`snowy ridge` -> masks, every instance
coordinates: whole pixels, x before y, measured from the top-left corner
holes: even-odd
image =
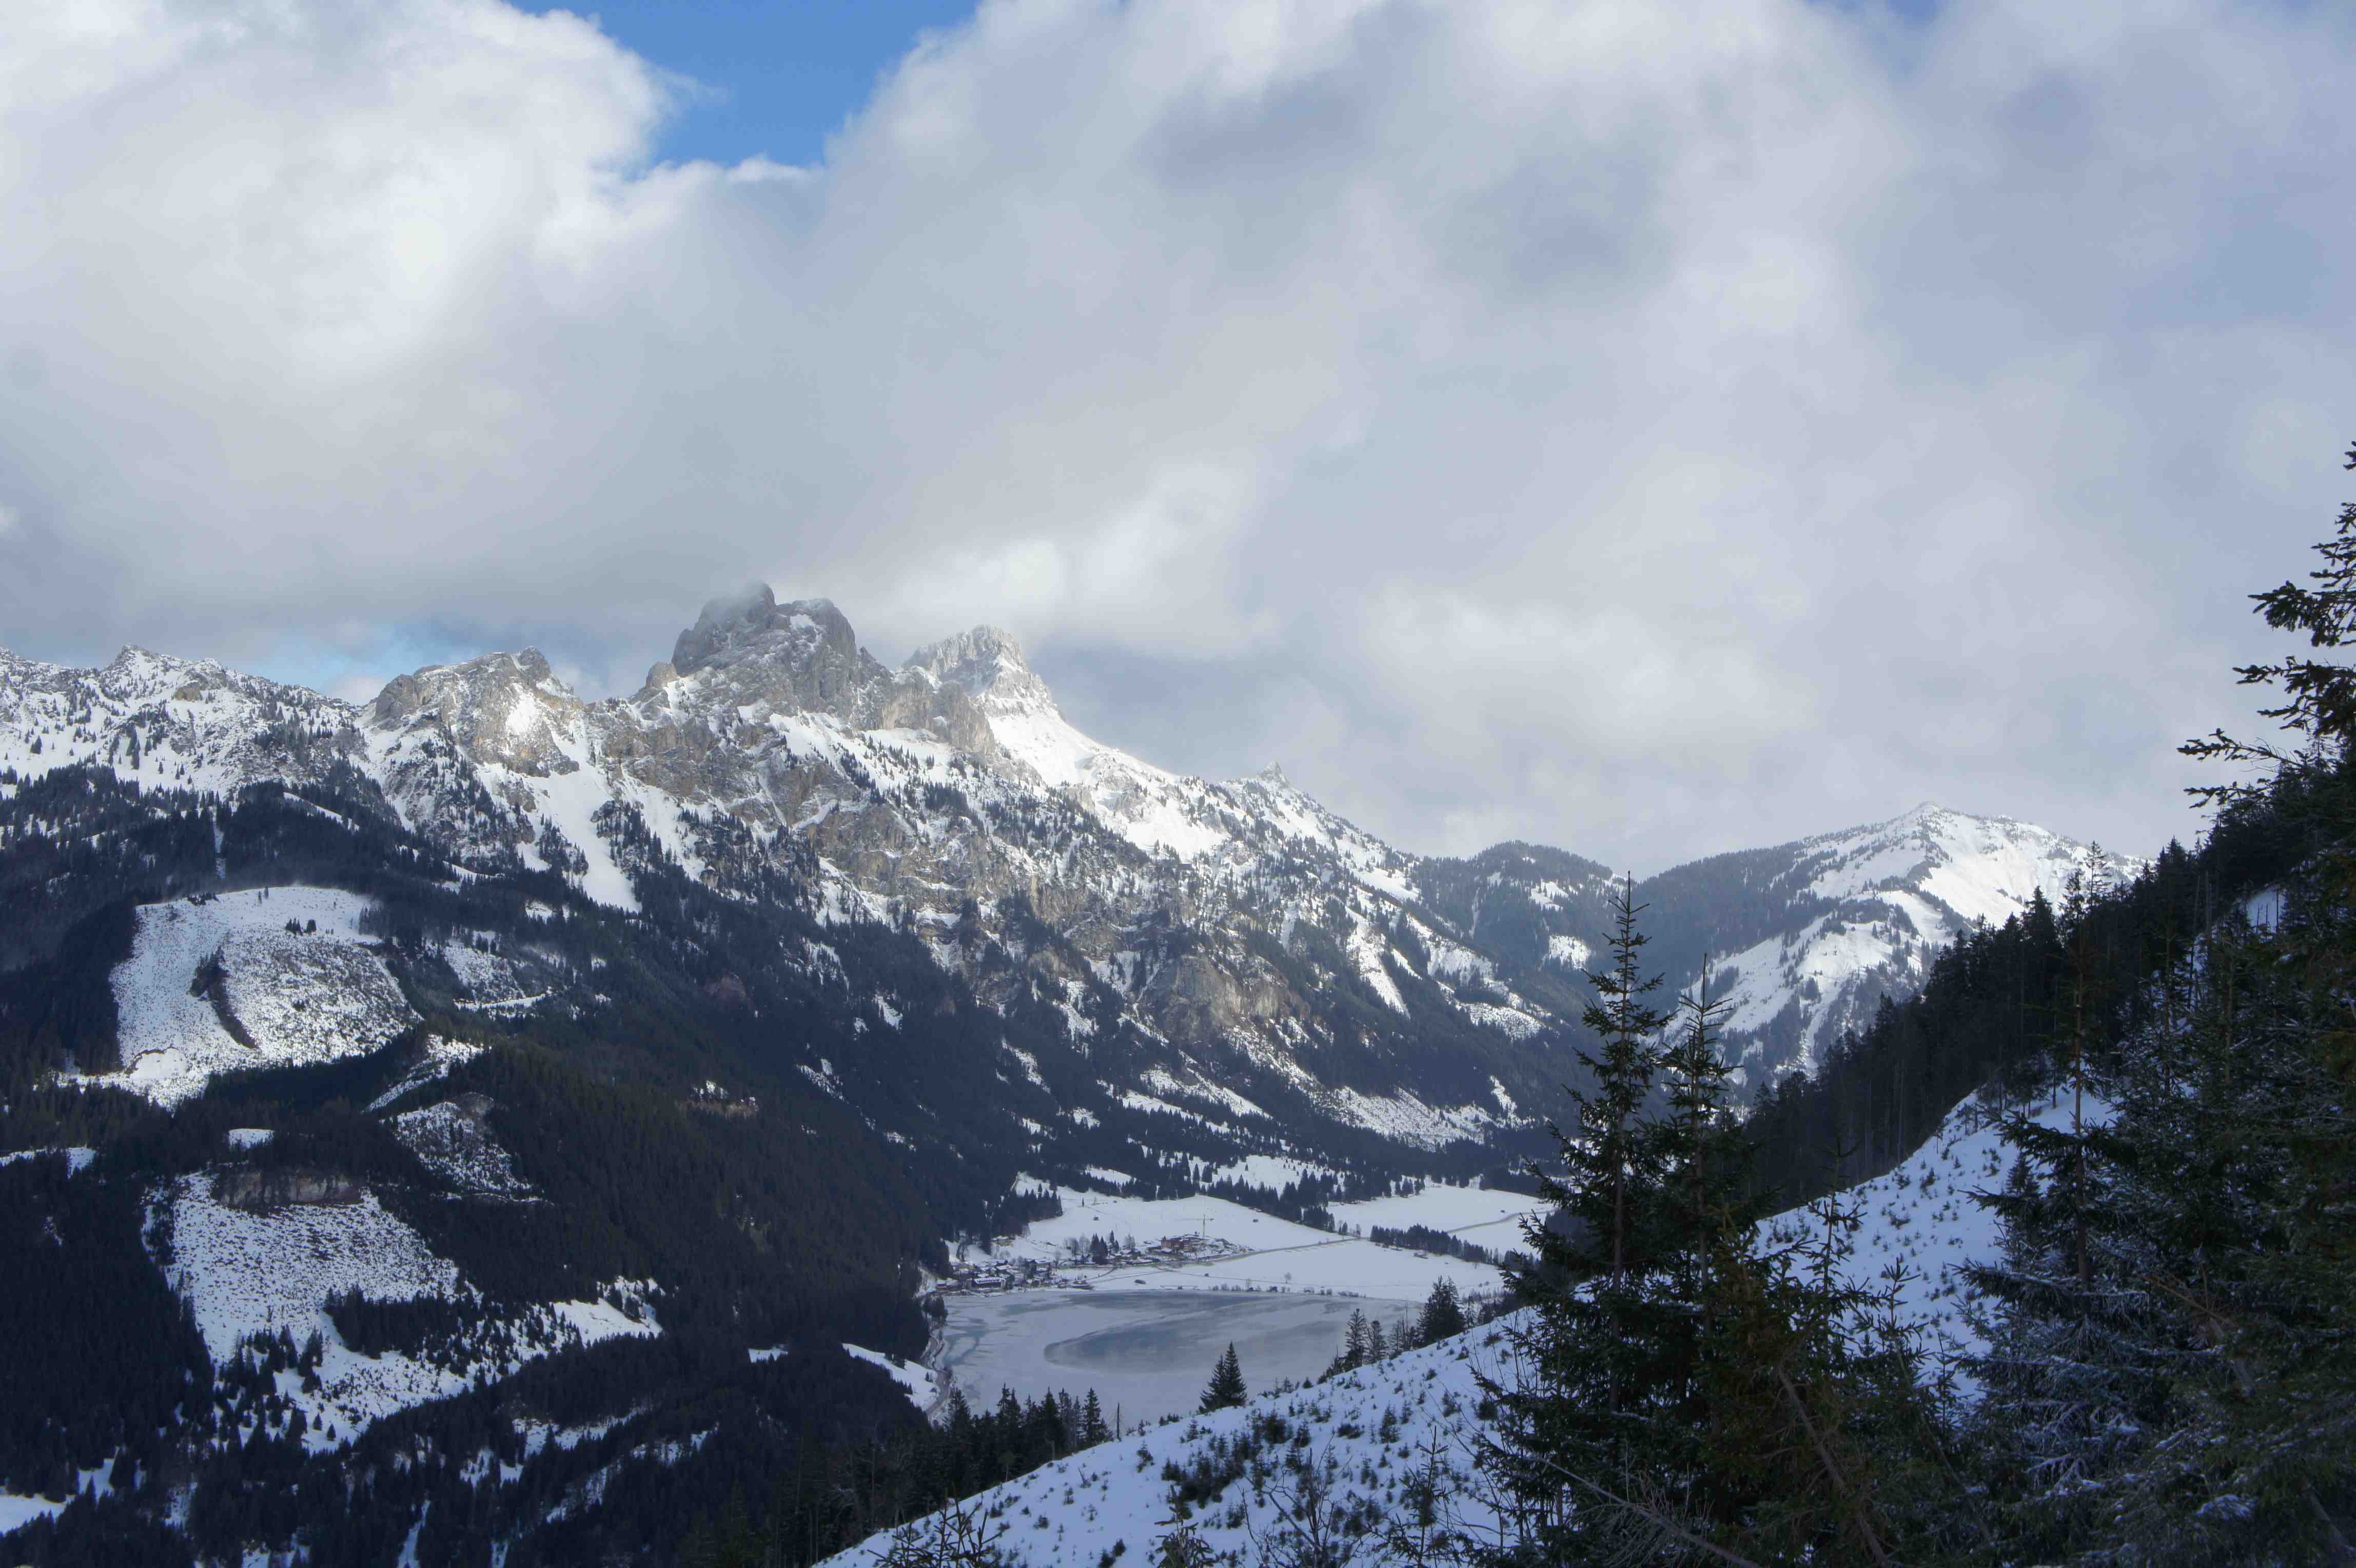
[[[1919,1349],[1936,1366],[1954,1370],[1961,1360],[1985,1353],[1987,1346],[1973,1319],[1966,1266],[1998,1261],[2000,1223],[1972,1194],[2000,1191],[2017,1152],[2004,1134],[2003,1112],[1982,1092],[1958,1104],[1927,1142],[1898,1167],[1844,1193],[1842,1202],[1858,1204],[1861,1219],[1848,1272],[1853,1283],[1869,1289],[1886,1284],[1885,1271],[1900,1266],[1907,1276],[1899,1296],[1901,1318],[1920,1333]],[[2041,1126],[2067,1128],[2077,1111],[2067,1090],[2056,1088],[2013,1110]],[[1806,1215],[1795,1211],[1770,1223],[1770,1236],[1793,1237],[1812,1226]],[[2090,1095],[2083,1112],[2089,1125],[2106,1125],[2114,1113],[2108,1104]]]
[[[1141,1559],[1173,1517],[1166,1470],[1235,1473],[1236,1479],[1194,1510],[1191,1521],[1214,1550],[1253,1562],[1253,1533],[1274,1530],[1295,1464],[1312,1466],[1333,1484],[1332,1499],[1347,1510],[1358,1503],[1378,1519],[1398,1517],[1408,1484],[1427,1474],[1446,1499],[1451,1529],[1494,1540],[1497,1515],[1473,1462],[1471,1440],[1482,1373],[1511,1381],[1510,1352],[1504,1322],[1294,1390],[1263,1393],[1242,1407],[1144,1427],[981,1493],[966,1507],[1007,1529],[1000,1542],[1009,1563],[1027,1568],[1079,1568],[1118,1552]],[[825,1561],[830,1568],[869,1563],[891,1543],[889,1531]],[[1263,1459],[1275,1473],[1267,1487],[1256,1486],[1241,1474],[1252,1458]]]
[[[1218,1087],[1222,1119],[1257,1115],[1272,1094],[1408,1145],[1431,1148],[1544,1115],[1558,1094],[1584,990],[1575,972],[1601,949],[1594,911],[1606,870],[1558,851],[1502,844],[1461,909],[1435,898],[1433,862],[1398,850],[1333,814],[1274,769],[1224,784],[1167,771],[1079,733],[1008,633],[982,627],[920,650],[895,671],[871,656],[835,605],[755,589],[712,601],[630,698],[584,703],[530,649],[403,674],[364,706],[132,649],[101,671],[74,671],[0,655],[0,767],[26,779],[74,761],[145,784],[222,795],[264,779],[356,789],[473,876],[526,868],[558,871],[589,899],[634,911],[639,875],[660,862],[726,897],[795,899],[821,922],[882,922],[908,930],[991,1007],[1044,1000],[1082,1057],[1127,1030],[1130,1078],[1104,1087],[1114,1101],[1199,1113],[1154,1081]],[[2041,829],[1926,809],[1893,822],[1786,847],[1774,891],[1789,904],[1718,961],[1736,1017],[1729,1038],[1752,1084],[1809,1063],[1883,995],[1910,993],[1937,949],[1974,918],[1999,919],[2089,856]],[[161,967],[143,961],[137,986],[157,1003],[125,1047],[135,1087],[167,1100],[257,1053],[306,1060],[383,1034],[395,1014],[365,954],[322,941],[313,950],[326,991],[375,998],[332,1033],[252,994],[277,1033],[251,1048],[203,1019],[203,997],[166,1006]],[[495,955],[454,943],[444,952],[471,1007],[494,1015],[541,1003]],[[233,935],[229,993],[298,961],[259,930]],[[1462,1102],[1466,1049],[1493,1090]],[[1483,924],[1516,897],[1532,921]],[[1352,1079],[1379,1058],[1381,1081]],[[1088,1109],[1059,1105],[1043,1126]]]
[[[2133,878],[2142,865],[2010,819],[1971,816],[1926,803],[1890,822],[1818,836],[1792,846],[1795,865],[1780,879],[1799,901],[1825,909],[1801,926],[1717,960],[1718,995],[1730,1004],[1726,1029],[1736,1056],[1752,1078],[1815,1069],[1841,1029],[1863,1026],[1883,994],[1901,999],[1920,987],[1938,952],[1977,921],[1996,925],[2025,910],[2039,894],[2057,906],[2072,874],[2083,875],[2093,889]]]
[[[0,653],[0,768],[24,779],[39,778],[60,767],[94,763],[149,788],[187,789],[218,795],[265,779],[314,779],[336,760],[358,755],[357,709],[309,691],[230,671],[215,662],[180,660],[128,646],[103,668],[80,671]]]

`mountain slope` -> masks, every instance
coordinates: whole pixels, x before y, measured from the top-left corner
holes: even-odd
[[[1707,959],[1712,996],[1729,1003],[1725,1049],[1749,1088],[1765,1088],[1788,1072],[1815,1070],[1841,1033],[1864,1026],[1883,999],[1902,1000],[1920,987],[1933,958],[1978,921],[1997,926],[2040,897],[2058,905],[2074,875],[2093,892],[2130,881],[2143,864],[2011,819],[1972,816],[1927,803],[1888,822],[1688,863],[1634,884],[1649,940],[1644,959],[1682,993],[1698,985]],[[1598,864],[1537,846],[1506,843],[1468,861],[1421,861],[1416,884],[1429,903],[1506,961],[1515,982],[1535,994],[1575,998],[1580,972],[1606,941],[1612,875]],[[1558,977],[1572,983],[1568,993],[1548,983]]]
[[[1578,1083],[1584,965],[1601,945],[1609,870],[1558,850],[1504,844],[1470,861],[1428,860],[1391,847],[1328,811],[1275,771],[1224,785],[1172,773],[1088,738],[1067,721],[1010,635],[984,627],[921,650],[895,671],[868,653],[834,605],[753,590],[709,604],[631,698],[584,703],[530,650],[401,676],[366,707],[134,650],[100,671],[0,661],[0,764],[22,780],[80,763],[143,783],[218,794],[264,780],[333,787],[477,875],[554,874],[602,906],[632,914],[659,867],[754,908],[789,908],[822,928],[867,923],[899,929],[997,1014],[1049,1016],[1079,1071],[1039,1077],[1043,1129],[1103,1118],[1107,1103],[1164,1108],[1162,1146],[1181,1122],[1245,1149],[1315,1148],[1339,1159],[1483,1140],[1555,1111],[1564,1082]],[[1827,1041],[1919,981],[1926,959],[1973,918],[1999,918],[2079,869],[2112,875],[2124,868],[2040,829],[1925,807],[1889,823],[1680,867],[1642,884],[1656,956],[1676,985],[1692,984],[1707,952],[1735,1010],[1730,1040],[1754,1086],[1818,1060]],[[899,1010],[887,985],[846,978],[880,997],[878,1020]]]

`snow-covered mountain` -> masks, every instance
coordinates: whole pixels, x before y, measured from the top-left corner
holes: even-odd
[[[1698,986],[1708,961],[1710,996],[1726,1004],[1726,1049],[1751,1087],[1816,1066],[1844,1030],[1864,1027],[1884,997],[1901,1001],[1920,987],[1935,955],[1977,921],[1999,925],[2040,897],[2058,906],[2074,875],[2093,890],[2134,877],[2142,864],[2011,819],[1975,816],[1926,803],[1890,821],[1689,863],[1635,884],[1650,942],[1644,955],[1682,993]],[[1613,876],[1601,865],[1541,846],[1505,843],[1467,861],[1423,861],[1415,867],[1416,888],[1430,908],[1505,961],[1516,984],[1545,995],[1547,975],[1578,975],[1604,946]]]
[[[1059,1091],[1055,1114],[1085,1119],[1087,1095],[1135,1095],[1245,1142],[1281,1141],[1310,1122],[1425,1148],[1483,1136],[1547,1112],[1572,1079],[1585,966],[1601,946],[1609,869],[1562,852],[1509,843],[1467,862],[1420,857],[1388,845],[1330,812],[1276,771],[1223,784],[1169,772],[1079,733],[1007,633],[983,627],[923,649],[894,671],[866,651],[834,605],[752,590],[711,603],[631,697],[584,703],[530,649],[405,674],[364,705],[132,648],[102,670],[70,670],[0,654],[0,781],[90,763],[146,786],[225,794],[264,780],[334,786],[478,874],[553,869],[598,903],[630,912],[648,868],[665,861],[732,899],[787,902],[824,922],[876,921],[907,932],[991,1007],[1052,1009],[1095,1077],[1081,1098]],[[1753,1083],[1816,1060],[1831,1037],[1919,982],[1931,955],[1974,918],[1999,920],[2077,871],[2115,875],[2129,867],[2034,826],[1923,807],[1887,823],[1687,865],[1641,884],[1658,957],[1676,985],[1692,983],[1706,954],[1733,1010],[1731,1041]]]
[[[1937,952],[1976,923],[2000,924],[2041,895],[2057,905],[2074,875],[2092,891],[2132,877],[2139,864],[2009,819],[1974,817],[1926,803],[1888,822],[1817,836],[1787,847],[1791,865],[1770,884],[1778,893],[1790,890],[1791,922],[1746,947],[1716,955],[1713,992],[1729,1002],[1728,1036],[1754,1081],[1793,1069],[1813,1069],[1843,1029],[1863,1027],[1882,998],[1902,999],[1918,989]]]

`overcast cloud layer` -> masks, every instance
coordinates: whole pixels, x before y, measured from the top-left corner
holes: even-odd
[[[1641,868],[1891,814],[1925,797],[2143,851],[2193,829],[2174,742],[2248,710],[2225,667],[2271,647],[2240,596],[2294,572],[2349,489],[2336,458],[2356,430],[2354,14],[2339,5],[1954,4],[1930,24],[1799,2],[1005,1],[916,48],[814,168],[648,165],[680,84],[577,21],[475,0],[147,5],[86,1],[0,17],[0,645],[87,662],[126,640],[334,685],[421,661],[536,640],[595,693],[629,690],[709,594],[749,576],[836,599],[883,657],[982,620],[1018,630],[1082,727],[1171,767],[1225,776],[1277,760],[1333,806],[1408,847],[1440,852],[1529,836]]]

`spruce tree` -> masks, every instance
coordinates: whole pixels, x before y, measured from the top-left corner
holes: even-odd
[[[1638,1122],[1662,1062],[1657,1036],[1669,1019],[1644,999],[1663,983],[1660,975],[1644,976],[1639,955],[1649,939],[1639,930],[1632,875],[1614,890],[1611,966],[1588,976],[1598,996],[1586,1008],[1581,1021],[1601,1042],[1601,1055],[1580,1054],[1596,1079],[1594,1095],[1576,1094],[1579,1137],[1559,1140],[1570,1176],[1564,1193],[1576,1205],[1569,1210],[1597,1233],[1599,1252],[1617,1283],[1643,1251],[1640,1230],[1648,1180],[1655,1172],[1655,1146]]]
[[[1530,1259],[1514,1278],[1515,1290],[1535,1310],[1532,1323],[1514,1336],[1522,1372],[1516,1387],[1490,1386],[1500,1405],[1499,1434],[1487,1457],[1493,1471],[1531,1513],[1536,1545],[1546,1554],[1571,1559],[1622,1549],[1628,1522],[1600,1498],[1660,1496],[1679,1489],[1690,1465],[1665,1451],[1670,1440],[1660,1405],[1673,1380],[1665,1366],[1682,1316],[1655,1276],[1662,1266],[1661,1139],[1642,1119],[1662,1061],[1657,1034],[1668,1019],[1644,1000],[1661,981],[1642,972],[1640,931],[1631,877],[1614,889],[1611,963],[1588,977],[1597,994],[1584,1019],[1601,1042],[1598,1054],[1580,1053],[1595,1079],[1592,1091],[1572,1091],[1577,1115],[1571,1130],[1554,1128],[1565,1175],[1530,1168],[1550,1209],[1524,1222]]]
[[[1434,1283],[1424,1303],[1415,1335],[1419,1344],[1430,1345],[1464,1332],[1466,1321],[1456,1288],[1451,1281],[1443,1276]]]
[[[1327,1369],[1327,1376],[1365,1366],[1368,1359],[1369,1329],[1368,1320],[1363,1308],[1354,1310],[1346,1326],[1343,1348]]]
[[[1706,956],[1696,989],[1678,999],[1676,1038],[1660,1058],[1669,1114],[1654,1133],[1655,1152],[1662,1169],[1662,1240],[1680,1273],[1678,1290],[1696,1304],[1707,1294],[1710,1262],[1724,1237],[1747,1237],[1764,1213],[1764,1197],[1751,1179],[1751,1150],[1733,1109],[1730,1083],[1734,1069],[1724,1060],[1719,1039],[1729,1004],[1710,996],[1711,969]]]
[[[1910,1356],[1871,1320],[1875,1301],[1845,1277],[1850,1214],[1811,1250],[1758,1246],[1762,1201],[1733,1111],[1718,1032],[1724,1009],[1704,983],[1681,1003],[1676,1040],[1664,1050],[1655,1035],[1667,1019],[1644,1004],[1633,894],[1619,892],[1612,965],[1593,977],[1600,999],[1590,1018],[1605,1040],[1575,1134],[1560,1135],[1567,1176],[1540,1184],[1558,1217],[1525,1227],[1536,1260],[1514,1282],[1536,1320],[1515,1337],[1524,1376],[1516,1388],[1489,1385],[1502,1410],[1487,1466],[1526,1510],[1528,1546],[1542,1562],[1637,1561],[1674,1552],[1886,1563],[1901,1532],[1885,1503],[1885,1469],[1867,1433],[1900,1448],[1925,1435]],[[1665,1080],[1666,1115],[1647,1116],[1655,1079]]]
[[[1200,1414],[1239,1406],[1248,1399],[1248,1391],[1235,1347],[1230,1343],[1216,1362],[1211,1380],[1201,1398],[1198,1408]]]
[[[2218,732],[2182,748],[2195,757],[2262,765],[2267,776],[2193,791],[2219,810],[2218,832],[2265,826],[2302,846],[2279,891],[2279,918],[2259,928],[2232,907],[2169,955],[2140,1011],[2147,1021],[2100,1065],[2072,1038],[2057,1065],[2116,1105],[2109,1125],[2014,1126],[2023,1156],[2006,1190],[1987,1199],[2006,1219],[2006,1256],[1978,1278],[1993,1302],[1991,1350],[1977,1369],[1988,1390],[1978,1427],[2004,1553],[2022,1557],[2097,1552],[2133,1561],[2350,1561],[2349,1521],[2356,1505],[2356,1204],[2355,1030],[2347,1023],[2356,971],[2356,669],[2299,656],[2238,671],[2244,683],[2276,687],[2282,700],[2263,711],[2293,738],[2246,744]],[[2356,505],[2344,509],[2309,587],[2288,584],[2254,596],[2267,622],[2328,650],[2356,636]]]

